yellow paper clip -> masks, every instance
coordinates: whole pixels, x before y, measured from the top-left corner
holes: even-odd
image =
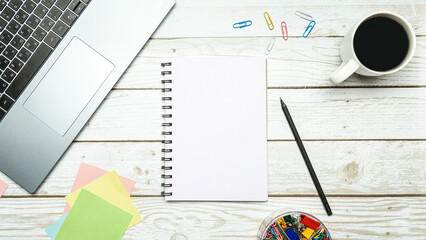
[[[274,29],[274,25],[272,21],[268,12],[264,12],[264,16],[267,23],[269,29],[272,30]]]

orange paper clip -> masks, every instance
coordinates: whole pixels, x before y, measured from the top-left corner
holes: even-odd
[[[284,20],[281,24],[282,31],[283,37],[284,40],[288,40],[288,31],[287,26],[285,21]]]
[[[267,23],[269,29],[272,30],[274,29],[274,25],[272,21],[268,12],[264,12],[264,16]]]

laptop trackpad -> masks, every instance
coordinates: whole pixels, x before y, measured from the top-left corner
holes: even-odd
[[[75,36],[24,104],[24,108],[50,127],[62,136],[66,133],[107,78],[114,68],[113,64]]]

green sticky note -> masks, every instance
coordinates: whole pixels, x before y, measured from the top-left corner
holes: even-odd
[[[120,240],[123,236],[133,216],[112,204],[83,188],[72,208],[69,212],[55,240]]]

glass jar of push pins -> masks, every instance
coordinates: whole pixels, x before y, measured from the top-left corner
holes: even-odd
[[[323,223],[313,216],[309,214],[295,211],[291,212],[277,211],[268,216],[262,223],[259,230],[258,235],[258,240],[332,240],[331,236],[328,230]]]

